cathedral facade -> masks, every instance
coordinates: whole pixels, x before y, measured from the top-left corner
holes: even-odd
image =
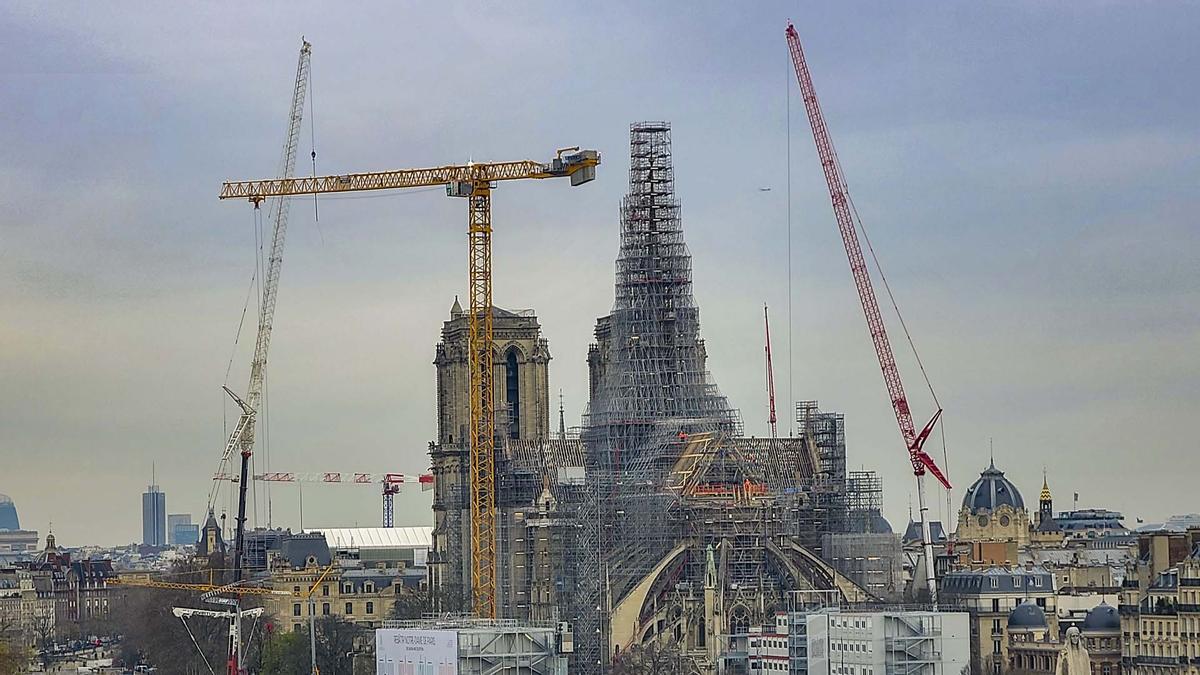
[[[550,619],[557,618],[574,543],[572,513],[559,502],[570,498],[571,476],[583,472],[578,440],[550,437],[550,398],[548,380],[549,347],[534,313],[493,308],[496,430],[495,440],[497,504],[497,617],[509,619]],[[470,611],[469,412],[468,318],[456,298],[436,349],[438,439],[429,445],[434,483],[434,517],[433,548],[429,562],[430,578],[441,611]]]

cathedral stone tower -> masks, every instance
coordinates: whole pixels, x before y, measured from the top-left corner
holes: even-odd
[[[493,308],[494,324],[494,392],[497,415],[497,436],[514,439],[541,439],[549,436],[549,418],[548,363],[551,358],[546,340],[542,338],[537,318],[531,310],[513,311]],[[443,324],[441,343],[437,345],[434,363],[437,368],[438,443],[464,445],[469,428],[468,365],[468,318],[456,298],[451,310],[451,318]]]
[[[430,582],[438,592],[442,611],[461,611],[469,609],[470,584],[469,439],[469,414],[468,318],[456,297],[448,320],[444,322],[434,361],[436,367],[438,439],[429,446],[434,479],[434,540],[430,563]],[[537,317],[531,310],[513,311],[493,308],[494,332],[494,389],[496,415],[497,485],[503,488],[510,463],[505,460],[514,445],[536,443],[549,438],[550,398],[548,384],[548,363],[551,358],[547,340],[542,337]],[[507,522],[506,503],[499,503],[501,527]],[[507,561],[501,560],[501,576]],[[506,541],[500,541],[500,549],[505,549]]]

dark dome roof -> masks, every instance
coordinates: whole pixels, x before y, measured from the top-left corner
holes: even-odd
[[[1047,623],[1045,613],[1038,605],[1031,601],[1025,601],[1019,605],[1010,613],[1007,624],[1009,628],[1047,628]]]
[[[1024,502],[1018,489],[1003,474],[992,462],[988,468],[981,473],[980,477],[967,491],[964,497],[963,506],[973,513],[981,509],[993,511],[1000,506],[1006,504],[1017,509],[1024,509]]]
[[[1088,612],[1082,624],[1083,630],[1088,631],[1120,631],[1120,618],[1117,609],[1103,602]]]

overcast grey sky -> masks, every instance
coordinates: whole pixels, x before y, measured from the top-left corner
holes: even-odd
[[[14,497],[24,525],[44,532],[51,520],[62,544],[131,542],[140,539],[140,496],[155,461],[170,511],[200,515],[225,435],[222,386],[255,260],[251,208],[215,199],[222,179],[268,177],[276,168],[301,34],[312,42],[313,105],[300,148],[303,165],[314,120],[319,173],[426,166],[469,160],[545,159],[561,146],[584,145],[605,153],[597,182],[573,190],[563,183],[506,184],[494,194],[496,304],[536,310],[552,347],[551,386],[563,391],[571,425],[586,403],[586,350],[595,318],[609,311],[630,121],[661,118],[673,122],[677,178],[711,371],[755,435],[766,433],[760,308],[771,303],[780,400],[810,398],[846,414],[850,462],[884,475],[888,517],[902,527],[913,485],[855,295],[792,74],[782,29],[795,19],[850,185],[944,406],[955,502],[986,463],[989,437],[998,463],[1033,502],[1045,466],[1059,506],[1107,506],[1149,520],[1199,508],[1194,491],[1200,465],[1193,425],[1200,414],[1200,137],[1199,6],[1188,3],[519,3],[399,3],[351,8],[319,3],[161,5],[8,3],[0,6],[0,491]],[[294,202],[270,362],[270,446],[274,470],[421,471],[435,430],[433,348],[454,297],[465,289],[465,210],[461,202],[431,192],[321,201],[319,224],[308,201]],[[361,487],[315,486],[305,491],[306,526],[377,525],[379,494]],[[792,371],[788,374],[787,88],[792,89]],[[896,346],[918,418],[933,412],[913,361]],[[297,492],[274,491],[274,523],[297,526]],[[401,499],[400,524],[430,523],[427,494]],[[228,383],[244,391],[253,321],[249,319]]]

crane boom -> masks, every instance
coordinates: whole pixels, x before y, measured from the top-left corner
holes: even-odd
[[[474,163],[427,168],[396,170],[309,177],[224,182],[219,195],[220,199],[241,198],[259,200],[269,197],[425,187],[458,183],[493,182],[524,179],[540,179],[571,176],[573,184],[580,184],[594,178],[594,166],[599,163],[599,155],[595,151],[572,149],[573,154],[563,156],[563,150],[552,162],[542,163],[530,160],[489,163]]]
[[[926,566],[926,578],[932,602],[936,608],[936,583],[934,575],[932,549],[923,487],[925,472],[931,473],[949,490],[950,483],[928,454],[923,451],[923,444],[943,411],[939,410],[919,433],[916,429],[858,237],[847,185],[817,97],[798,34],[790,22],[785,32],[797,78],[846,253],[894,413],[908,452],[914,474],[917,478]]]
[[[218,197],[222,199],[245,198],[256,204],[267,197],[424,187],[446,185],[446,195],[468,199],[468,266],[469,286],[468,345],[470,417],[469,442],[472,587],[475,611],[480,617],[495,618],[496,552],[495,423],[493,369],[494,328],[493,321],[491,245],[491,190],[498,181],[568,177],[573,187],[595,180],[595,168],[602,161],[599,152],[572,147],[559,150],[550,162],[528,161],[472,163],[429,168],[356,173],[305,178],[290,178],[225,182]],[[390,509],[385,505],[385,523],[391,522]]]
[[[241,581],[244,537],[247,481],[249,462],[255,443],[256,416],[261,402],[268,353],[277,298],[290,201],[286,196],[281,196],[270,205],[270,215],[273,225],[271,244],[262,282],[258,327],[248,386],[244,402],[230,391],[229,393],[243,410],[224,451],[218,473],[223,473],[235,448],[241,452],[241,468],[234,548],[234,572],[236,581]],[[301,125],[309,77],[311,44],[302,40],[289,115],[289,124],[280,162],[279,175],[283,178],[290,178],[294,172]],[[255,201],[255,208],[261,202],[261,198]]]

